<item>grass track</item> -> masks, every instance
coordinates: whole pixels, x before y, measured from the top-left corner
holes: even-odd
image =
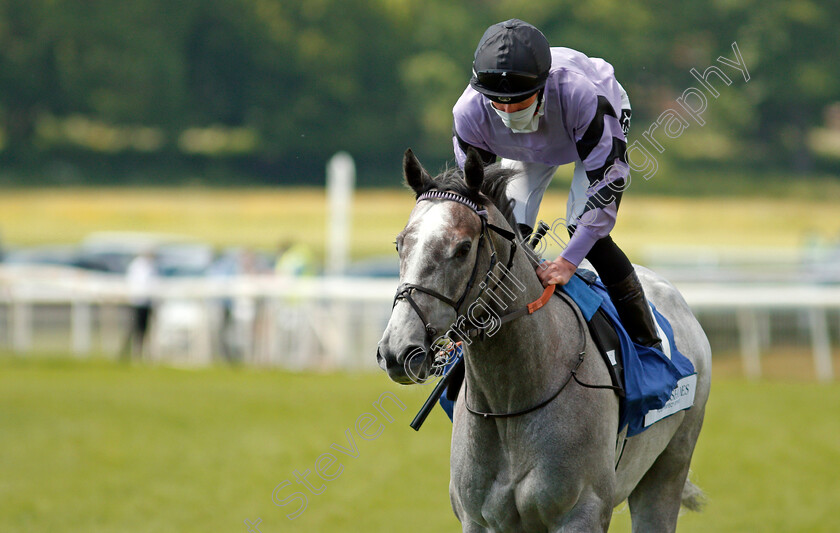
[[[147,366],[124,366],[104,361],[22,359],[5,355],[0,362],[0,531],[144,531],[247,531],[244,521],[261,519],[260,530],[317,532],[378,531],[437,532],[459,530],[450,510],[447,492],[450,423],[437,411],[418,434],[406,426],[429,389],[397,387],[381,374],[303,374],[223,368],[189,371]],[[837,480],[840,469],[840,387],[800,383],[748,383],[734,378],[716,381],[693,467],[693,479],[709,494],[707,511],[681,517],[680,532],[831,532],[839,530]],[[338,478],[325,483],[324,493],[310,497],[305,513],[292,522],[284,517],[297,506],[278,507],[272,503],[272,489],[296,471],[312,470],[318,456],[330,450],[330,444],[349,446],[344,431],[351,429],[359,457],[339,459],[345,469]],[[371,404],[385,391],[393,392],[408,407],[404,412],[392,406],[395,422],[387,424],[377,438],[367,441],[355,436],[354,422],[365,412],[375,412]],[[627,510],[616,514],[611,531],[629,531]]]

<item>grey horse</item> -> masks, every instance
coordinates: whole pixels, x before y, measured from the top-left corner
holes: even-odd
[[[510,312],[538,300],[545,291],[534,272],[534,262],[521,245],[517,254],[509,237],[514,229],[511,206],[504,193],[511,172],[492,166],[484,169],[476,153],[470,153],[463,172],[451,169],[432,179],[409,149],[404,156],[404,179],[420,198],[397,240],[401,287],[376,354],[380,367],[396,382],[408,384],[426,379],[433,371],[433,344],[440,333],[459,336],[465,351],[465,380],[456,402],[451,447],[450,499],[464,532],[607,532],[614,507],[628,499],[634,533],[674,532],[681,505],[694,510],[699,509],[703,493],[688,481],[689,465],[702,424],[710,387],[711,349],[702,329],[676,288],[648,269],[636,267],[648,297],[673,326],[676,346],[695,364],[697,382],[694,406],[658,421],[643,432],[626,440],[618,431],[619,403],[614,391],[581,387],[571,374],[586,384],[610,384],[609,373],[576,307],[560,292],[532,314],[514,315]],[[517,416],[483,417],[473,412],[507,414],[525,412]],[[499,320],[504,312],[515,318],[508,321]],[[498,275],[500,264],[509,266]]]

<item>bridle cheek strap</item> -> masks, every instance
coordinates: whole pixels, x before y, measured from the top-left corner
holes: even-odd
[[[427,342],[431,345],[434,336],[437,332],[412,296],[413,291],[422,292],[429,295],[453,308],[457,317],[461,315],[461,309],[465,300],[473,288],[478,272],[478,268],[485,239],[489,242],[491,251],[488,269],[480,286],[481,290],[473,301],[477,301],[488,288],[491,292],[502,283],[512,267],[517,247],[516,236],[513,232],[489,223],[487,219],[487,210],[462,195],[453,192],[434,190],[421,194],[416,201],[439,199],[457,202],[470,208],[478,215],[481,222],[481,231],[476,252],[476,260],[464,290],[459,299],[455,301],[433,290],[411,283],[405,283],[399,286],[394,299],[393,306],[401,299],[405,299],[418,315],[422,322],[426,331]],[[487,230],[492,230],[511,244],[507,265],[502,277],[498,279],[492,288],[487,287],[491,274],[498,263],[498,258],[494,242],[489,236]],[[554,286],[549,286],[540,298],[524,307],[501,316],[501,324],[525,315],[533,313],[547,303],[554,291]],[[468,329],[473,337],[472,331],[480,331],[480,328]]]

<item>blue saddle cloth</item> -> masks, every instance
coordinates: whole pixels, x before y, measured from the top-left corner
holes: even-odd
[[[603,284],[598,278],[589,284],[578,276],[572,276],[570,282],[561,289],[578,304],[587,322],[600,307],[605,311],[618,335],[623,356],[625,395],[621,400],[619,431],[628,426],[628,437],[640,433],[652,423],[644,421],[647,414],[665,408],[681,379],[696,374],[693,365],[676,347],[672,328],[669,321],[650,303],[653,315],[659,326],[664,351],[633,343],[629,335],[620,322],[617,312]],[[441,406],[452,420],[455,403],[447,400],[445,393],[440,400]]]
[[[608,316],[619,338],[623,357],[625,396],[619,430],[628,425],[628,437],[640,433],[651,424],[645,420],[649,412],[663,409],[669,401],[678,384],[682,379],[695,374],[693,364],[677,349],[672,328],[667,318],[659,312],[653,304],[649,302],[655,319],[659,327],[659,333],[663,347],[662,351],[634,343],[620,322],[616,309],[600,279],[589,285],[575,277],[583,286],[598,295],[602,300],[600,306]],[[577,303],[578,301],[574,294],[570,294]]]

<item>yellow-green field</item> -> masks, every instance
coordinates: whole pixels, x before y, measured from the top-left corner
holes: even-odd
[[[91,232],[104,230],[172,232],[201,239],[219,247],[237,245],[273,250],[281,240],[297,240],[307,242],[317,256],[323,255],[326,221],[326,198],[323,189],[234,189],[174,188],[170,189],[55,189],[7,190],[0,194],[0,235],[7,246],[78,242]],[[629,190],[623,201],[614,237],[631,256],[638,256],[647,245],[744,248],[749,247],[796,247],[815,237],[835,241],[840,235],[840,196],[830,195],[809,199],[801,195],[774,198],[720,197],[691,198],[635,196]],[[413,197],[408,190],[363,190],[356,193],[354,201],[351,252],[355,258],[393,253],[393,236],[403,227],[412,207]],[[566,192],[551,187],[543,203],[540,217],[550,222],[564,215]]]
[[[450,423],[437,409],[418,434],[407,425],[429,391],[428,387],[399,387],[381,374],[315,374],[221,368],[188,371],[142,365],[131,366],[98,360],[19,358],[0,352],[0,532],[210,532],[247,531],[246,519],[264,533],[281,531],[314,533],[379,532],[435,533],[461,531],[450,509],[447,490]],[[687,513],[680,520],[679,532],[803,532],[826,533],[840,531],[837,480],[840,470],[840,386],[774,381],[753,384],[734,377],[717,377],[693,464],[692,479],[705,490],[709,501],[703,514]],[[405,405],[404,411],[390,400],[382,405],[394,416],[371,441],[359,438],[354,424],[365,413],[376,413],[373,404],[386,391]],[[286,479],[294,488],[281,488],[279,500],[300,489],[309,495],[306,509],[293,521],[285,517],[299,508],[296,500],[283,507],[273,504],[272,493]],[[318,456],[331,451],[340,457],[340,469],[322,469],[337,476],[324,482],[313,473]],[[611,531],[630,531],[627,508],[615,514]],[[308,481],[321,493],[316,496],[294,482],[294,473],[309,470]],[[343,456],[332,444],[353,452]]]

